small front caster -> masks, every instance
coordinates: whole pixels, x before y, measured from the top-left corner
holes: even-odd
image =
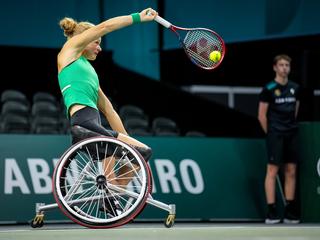
[[[34,228],[41,228],[44,224],[44,214],[37,214],[31,222],[31,227]]]
[[[174,225],[175,219],[175,214],[169,214],[165,222],[164,223],[165,227],[170,228]]]

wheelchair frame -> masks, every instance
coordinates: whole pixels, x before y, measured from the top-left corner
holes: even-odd
[[[45,212],[59,207],[64,214],[73,221],[81,225],[91,228],[110,228],[124,225],[136,217],[144,208],[147,203],[168,212],[164,225],[169,228],[174,225],[176,213],[176,206],[173,204],[166,204],[156,200],[151,196],[152,186],[152,181],[151,172],[149,166],[143,158],[134,148],[120,140],[110,137],[100,136],[85,139],[71,146],[61,157],[55,168],[53,176],[53,192],[56,202],[51,204],[36,203],[36,214],[31,223],[32,228],[42,227],[44,223]],[[121,186],[120,181],[129,182]]]

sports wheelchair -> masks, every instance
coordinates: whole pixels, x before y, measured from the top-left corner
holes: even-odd
[[[36,203],[36,214],[31,223],[32,228],[42,227],[44,224],[44,212],[59,207],[62,212],[70,219],[74,222],[89,228],[111,228],[123,225],[134,219],[144,208],[147,203],[166,211],[169,213],[163,224],[169,228],[173,226],[175,221],[176,209],[174,204],[166,204],[156,200],[151,196],[152,188],[152,178],[150,168],[144,159],[136,149],[129,145],[115,138],[102,136],[95,134],[88,134],[89,138],[86,138],[72,145],[61,157],[55,168],[53,175],[53,193],[56,203],[50,204]]]

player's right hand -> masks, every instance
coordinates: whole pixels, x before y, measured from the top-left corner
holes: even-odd
[[[140,16],[141,22],[145,22],[154,20],[154,18],[159,14],[156,11],[151,8],[148,8],[140,12]]]

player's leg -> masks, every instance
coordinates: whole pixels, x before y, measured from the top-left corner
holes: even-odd
[[[265,187],[266,201],[268,206],[267,210],[267,214],[265,222],[268,224],[280,223],[280,218],[278,215],[276,207],[276,183],[280,165],[282,157],[282,152],[283,140],[281,136],[273,133],[269,133],[266,140],[267,146],[268,158],[268,162],[266,171],[265,182]]]
[[[296,171],[297,167],[295,163],[287,163],[289,164],[285,164],[284,171],[284,176],[285,184],[284,182],[285,193],[285,197],[287,201],[293,201],[295,198],[296,179]]]
[[[146,145],[131,137],[111,130],[106,129],[100,125],[92,119],[83,123],[77,124],[103,136],[107,136],[116,138],[126,143],[138,151],[144,159],[144,160],[148,161],[152,154],[152,149]],[[136,172],[139,171],[139,168],[134,162],[130,163],[129,161],[120,167],[116,177],[115,173],[113,172],[114,166],[115,168],[116,161],[115,157],[111,157],[104,159],[103,164],[105,175],[112,183],[124,187],[133,179]]]
[[[71,126],[80,126],[101,135],[116,138],[130,145],[138,151],[146,161],[150,158],[152,153],[151,148],[131,137],[105,128],[101,125],[101,121],[99,112],[95,109],[89,107],[85,107],[74,114],[71,118]],[[119,161],[116,160],[118,154],[114,155],[116,156],[111,156],[103,160],[103,167],[105,176],[108,180],[111,183],[125,188],[128,183],[132,180],[139,170],[139,168],[133,163],[128,160],[122,162],[121,167]],[[122,151],[119,148],[118,151]],[[115,171],[117,168],[117,174]]]
[[[101,121],[99,112],[95,109],[90,107],[85,107],[75,112],[71,117],[71,127],[72,125],[71,132],[73,137],[72,142],[74,143],[92,136],[93,135],[99,135],[117,138],[118,137],[118,133],[114,131],[108,130],[101,126]],[[109,157],[103,160],[103,164],[104,172],[105,176],[108,176],[114,179],[112,171],[113,167],[114,167],[115,161],[114,157]],[[112,181],[115,183],[115,180]]]
[[[151,148],[135,139],[129,136],[120,133],[118,136],[118,139],[130,145],[138,151],[147,162],[150,158],[152,154],[152,152]],[[119,172],[119,176],[121,176],[118,180],[120,185],[125,186],[132,180],[136,172],[139,171],[139,167],[134,164],[135,163],[129,164],[129,161],[128,163],[123,165],[120,170]]]
[[[72,140],[73,144],[84,139],[95,136],[106,136],[116,138],[118,137],[118,133],[114,131],[106,129],[101,125],[101,121],[99,112],[95,109],[90,107],[85,107],[75,112],[71,117],[71,126]],[[104,155],[98,152],[94,148],[89,150],[93,153],[89,154],[97,154],[97,159],[101,160],[102,169],[102,173],[105,177],[108,183],[115,185],[119,185],[118,184],[115,171],[116,163],[116,156],[112,155],[106,154],[108,156],[103,159]],[[116,199],[108,197],[102,200],[100,210],[110,213],[114,213],[115,206],[110,205],[115,205]],[[106,195],[108,194],[108,190],[106,187]]]
[[[286,203],[284,221],[286,223],[299,223],[300,221],[298,212],[298,208],[295,197],[296,197],[296,189],[297,167],[299,154],[298,149],[299,149],[298,138],[298,133],[296,130],[295,132],[288,134],[285,139],[285,165],[284,174],[285,184],[284,182],[285,189],[285,193]]]
[[[265,188],[266,200],[268,205],[273,204],[275,204],[276,200],[276,180],[279,169],[279,166],[272,164],[267,164],[267,167],[265,179]]]
[[[100,124],[96,124],[92,121],[83,124],[87,128],[104,136],[108,136],[116,138],[128,144],[137,150],[142,156],[147,162],[152,154],[151,148],[135,139],[129,136],[110,130],[103,128]],[[111,169],[114,169],[116,162],[114,158],[110,157],[106,159],[105,158],[103,166],[105,170],[105,175],[108,176],[108,179],[111,179],[114,184],[125,186],[132,180],[135,174],[139,169],[135,164],[128,161],[123,164],[119,169],[117,176],[122,176],[117,178]]]
[[[122,141],[130,145],[136,149],[142,156],[146,161],[148,161],[152,154],[152,149],[146,145],[135,139],[127,135],[126,135],[119,133],[117,138]]]
[[[109,179],[108,181],[113,184],[116,185],[118,184],[116,177],[116,175],[114,171],[114,169],[116,162],[116,158],[111,156],[112,157],[108,157],[104,159],[103,158],[102,165],[104,173],[104,176],[108,179]]]

